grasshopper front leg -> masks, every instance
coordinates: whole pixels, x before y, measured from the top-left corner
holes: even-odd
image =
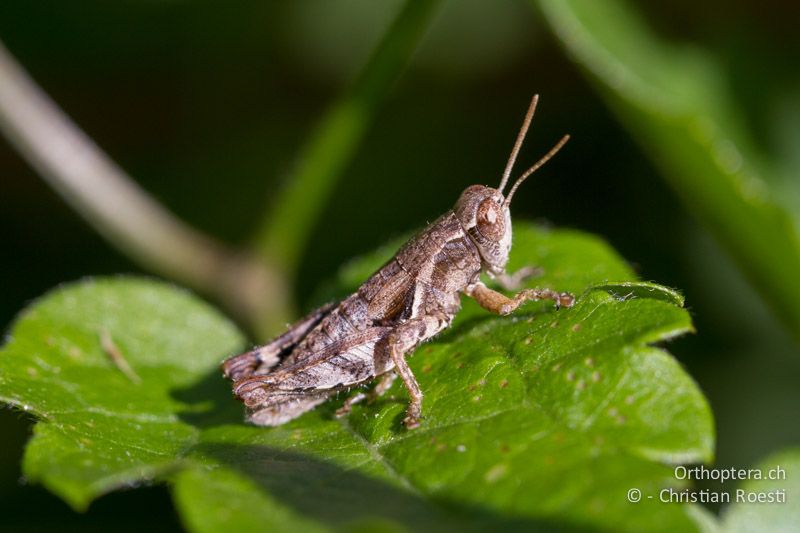
[[[498,292],[488,288],[480,281],[467,288],[465,293],[476,300],[479,305],[485,309],[496,314],[505,316],[511,313],[519,307],[524,302],[530,300],[536,301],[546,299],[554,301],[557,307],[570,307],[574,304],[575,298],[572,294],[565,292],[557,292],[550,289],[526,289],[519,292],[510,298]]]
[[[414,429],[420,425],[423,394],[404,356],[417,347],[420,343],[434,335],[448,326],[451,320],[449,316],[443,312],[438,312],[430,315],[410,320],[398,326],[390,335],[388,339],[388,348],[397,373],[401,378],[408,392],[410,399],[405,418],[403,422],[408,429]]]
[[[507,291],[515,291],[519,290],[524,282],[533,277],[539,276],[544,272],[540,267],[526,266],[512,273],[505,272],[495,277],[495,279],[502,288]]]

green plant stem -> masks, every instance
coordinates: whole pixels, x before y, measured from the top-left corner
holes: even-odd
[[[298,157],[297,169],[283,190],[271,205],[256,234],[254,245],[258,254],[275,259],[285,273],[290,276],[294,273],[313,230],[337,180],[351,160],[366,132],[377,107],[384,99],[405,68],[427,28],[439,0],[408,0],[375,50],[364,69],[351,87],[324,116]]]

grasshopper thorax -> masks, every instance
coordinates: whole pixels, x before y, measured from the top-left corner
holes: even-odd
[[[488,273],[494,275],[503,273],[507,264],[512,240],[512,229],[509,206],[505,203],[503,195],[496,189],[481,185],[473,185],[464,190],[455,205],[454,212],[468,236],[475,245],[481,257],[482,269]]]

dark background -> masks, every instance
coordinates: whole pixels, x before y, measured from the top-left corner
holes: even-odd
[[[464,187],[473,183],[497,184],[531,94],[541,93],[540,107],[519,164],[530,164],[566,131],[573,138],[561,155],[519,191],[513,214],[602,235],[648,279],[684,290],[699,333],[668,344],[708,396],[718,424],[718,466],[747,467],[771,452],[800,442],[796,408],[800,403],[798,347],[707,232],[689,217],[629,135],[621,128],[550,36],[538,14],[523,2],[447,1],[410,67],[378,113],[366,139],[336,189],[303,261],[298,294],[301,302],[345,260],[425,223],[450,207]],[[292,167],[297,152],[320,116],[358,71],[399,6],[398,1],[202,2],[133,2],[4,0],[0,5],[0,39],[52,97],[147,190],[189,223],[226,241],[244,245]],[[678,0],[637,6],[662,36],[705,49],[723,63],[742,109],[763,150],[785,164],[800,163],[800,74],[799,7],[783,1],[735,2]],[[4,142],[0,140],[0,280],[0,323],[7,326],[26,304],[57,284],[87,276],[143,272],[99,237]],[[139,489],[101,497],[85,515],[78,515],[42,488],[25,484],[18,467],[33,420],[7,409],[0,412],[0,526],[18,528],[173,529],[179,525],[164,487]]]

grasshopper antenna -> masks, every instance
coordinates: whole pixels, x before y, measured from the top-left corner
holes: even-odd
[[[498,189],[501,194],[508,181],[517,156],[529,128],[531,122],[539,99],[539,94],[533,96],[522,126],[519,132],[502,177],[502,179]]]
[[[532,174],[542,166],[556,154],[564,145],[568,141],[570,137],[569,135],[564,135],[553,148],[531,167],[526,171],[516,180],[504,202],[505,207],[509,206],[514,195],[519,186]]]

